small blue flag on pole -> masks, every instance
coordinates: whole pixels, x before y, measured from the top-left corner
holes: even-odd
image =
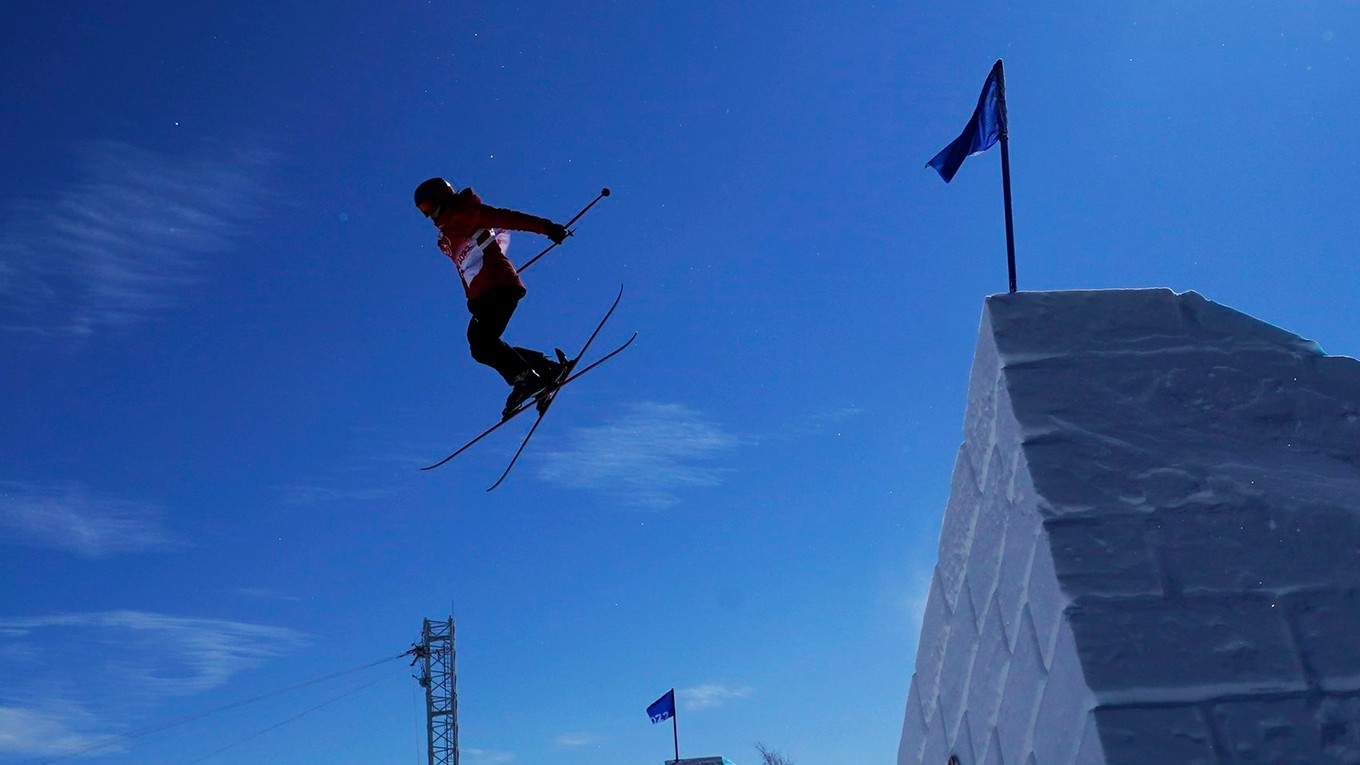
[[[653,724],[672,718],[675,713],[675,706],[674,689],[672,689],[656,701],[647,707],[647,712]]]
[[[1006,117],[1000,60],[994,66],[985,82],[973,115],[961,134],[926,164],[937,171],[946,183],[951,181],[966,157],[981,153],[994,146],[1005,133]]]

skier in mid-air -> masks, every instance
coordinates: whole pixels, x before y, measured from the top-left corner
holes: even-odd
[[[501,416],[507,417],[531,398],[555,382],[564,366],[538,351],[511,346],[501,338],[518,304],[528,291],[507,255],[510,230],[539,233],[558,245],[569,235],[566,227],[547,219],[512,210],[486,206],[470,186],[457,192],[444,178],[432,178],[421,183],[414,192],[414,204],[440,231],[439,248],[457,267],[472,317],[468,326],[467,337],[473,359],[496,370],[512,388]]]

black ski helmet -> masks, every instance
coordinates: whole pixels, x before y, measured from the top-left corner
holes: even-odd
[[[437,177],[428,179],[417,186],[414,193],[414,203],[418,208],[432,202],[440,206],[452,201],[455,195],[455,190],[445,179]]]

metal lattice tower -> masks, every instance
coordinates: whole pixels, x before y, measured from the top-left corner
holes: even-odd
[[[454,634],[454,622],[451,616],[446,622],[436,623],[428,619],[424,621],[421,643],[414,649],[417,660],[421,662],[421,673],[418,680],[426,692],[429,765],[458,765],[458,737]]]

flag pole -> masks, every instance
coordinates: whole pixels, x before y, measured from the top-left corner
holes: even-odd
[[[678,705],[674,703],[674,696],[672,704],[673,708],[672,714],[673,730],[673,735],[675,751],[675,760],[678,765],[679,761],[678,736]],[[674,695],[674,689],[670,692]]]
[[[997,74],[998,104],[1001,117],[1000,124],[1001,130],[1000,135],[1002,172],[1009,280],[1009,293],[1015,293],[1017,289],[1016,267],[1014,241],[1008,142],[1008,125],[1005,90],[1003,61],[999,58],[995,65]]]

